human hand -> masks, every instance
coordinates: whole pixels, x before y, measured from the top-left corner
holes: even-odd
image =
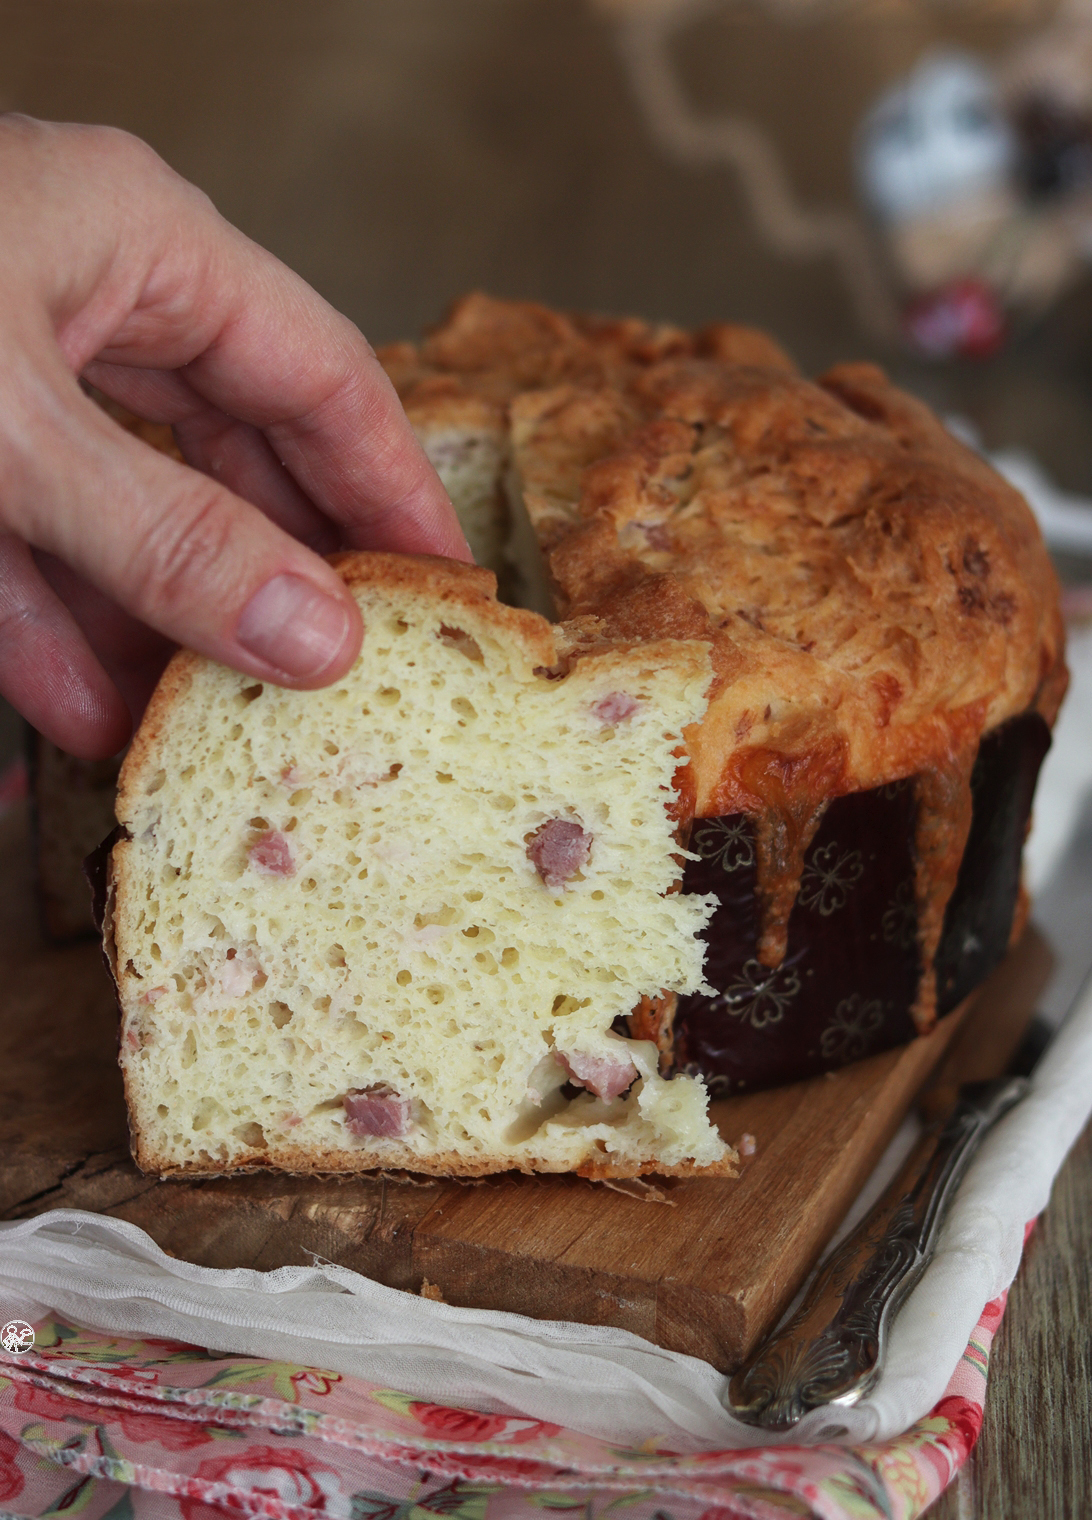
[[[362,631],[356,604],[321,554],[345,545],[471,558],[449,501],[364,336],[293,273],[223,220],[203,194],[173,173],[144,143],[114,129],[50,124],[0,116],[0,182],[6,211],[0,227],[0,692],[58,746],[87,758],[105,757],[123,746],[174,643],[184,644],[249,674],[291,687],[314,688],[338,679],[357,657]],[[173,425],[186,465],[158,453],[120,427],[81,390],[79,376],[144,418]]]

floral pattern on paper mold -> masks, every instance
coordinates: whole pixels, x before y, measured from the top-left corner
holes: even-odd
[[[815,909],[822,917],[827,917],[845,907],[850,893],[865,872],[861,850],[845,850],[834,840],[811,853],[802,875],[798,898],[802,906]]]
[[[900,884],[889,906],[885,909],[881,922],[881,931],[885,942],[907,950],[915,943],[917,934],[917,911],[913,883],[908,880]]]
[[[702,820],[695,829],[691,842],[692,848],[702,859],[719,863],[722,869],[728,873],[755,865],[755,849],[753,836],[746,819],[739,815]]]
[[[822,1033],[820,1044],[824,1058],[845,1061],[857,1060],[870,1052],[883,1025],[885,1010],[882,1001],[878,999],[865,1000],[855,993],[839,1002],[830,1025]]]
[[[760,1030],[781,1022],[787,1010],[801,989],[800,977],[794,969],[782,967],[772,969],[752,958],[744,964],[737,979],[726,988],[720,1000],[721,1005],[730,1016],[750,1024],[753,1029]]]

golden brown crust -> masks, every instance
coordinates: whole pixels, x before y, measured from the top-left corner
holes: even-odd
[[[181,649],[172,657],[159,681],[124,760],[119,776],[116,812],[119,822],[123,823],[129,814],[138,786],[142,786],[145,773],[155,765],[159,742],[167,717],[176,700],[190,685],[194,672],[203,661],[203,657],[191,651]]]
[[[846,790],[864,788],[908,773],[948,742],[935,717],[982,703],[985,729],[1035,704],[1051,719],[1064,689],[1063,637],[1055,577],[1032,515],[1017,492],[945,429],[923,404],[898,391],[874,365],[840,365],[815,384],[803,380],[774,341],[750,329],[718,325],[693,334],[636,320],[580,317],[475,294],[463,298],[422,346],[387,351],[398,386],[443,407],[479,405],[506,405],[524,495],[550,564],[562,616],[634,623],[626,608],[666,598],[694,633],[716,641],[725,697],[705,725],[716,738],[698,757],[700,811],[712,811],[723,783],[724,725],[751,724],[753,742],[796,753],[814,724],[803,708],[835,713],[847,743]],[[791,710],[769,720],[739,704],[741,677],[761,674]]]
[[[675,602],[702,608],[731,677],[705,723],[712,741],[697,756],[700,812],[723,811],[724,763],[747,731],[753,742],[793,754],[812,746],[820,730],[842,733],[847,747],[845,790],[864,789],[912,772],[928,749],[935,716],[983,703],[983,726],[990,729],[1038,701],[1056,708],[1063,641],[1055,578],[1033,518],[1021,498],[908,399],[890,427],[859,416],[829,391],[781,372],[686,363],[653,367],[639,377],[632,390],[657,412],[596,463],[556,457],[579,428],[570,396],[562,428],[551,413],[549,450],[528,432],[524,443],[540,500],[549,495],[540,473],[551,469],[555,493],[546,522],[550,569],[567,615],[599,615],[653,581]],[[779,699],[755,710],[750,685]],[[899,393],[873,380],[883,400]],[[542,397],[521,398],[524,416]],[[580,489],[564,499],[576,473]]]
[[[419,345],[403,342],[380,348],[377,355],[395,386],[412,421],[423,428],[455,424],[456,416],[474,417],[473,425],[505,424],[507,406],[523,393],[565,384],[591,389],[626,383],[635,371],[671,359],[692,358],[796,372],[791,360],[769,335],[742,325],[718,323],[692,333],[665,323],[657,324],[634,318],[608,318],[555,311],[537,303],[499,300],[476,291],[456,301],[442,323]]]
[[[344,551],[329,556],[329,562],[349,587],[379,583],[391,588],[403,587],[451,604],[453,608],[466,607],[490,618],[502,637],[519,641],[536,665],[551,667],[558,657],[554,628],[538,614],[502,604],[496,598],[497,581],[493,572],[478,566],[429,555],[410,555],[364,551]]]
[[[732,364],[771,369],[779,369],[791,374],[797,374],[797,367],[788,354],[767,334],[757,329],[736,324],[716,323],[699,330],[694,336],[694,351],[697,357],[713,359]]]
[[[1053,721],[1067,682],[1057,581],[1033,516],[1020,495],[872,364],[841,365],[811,384],[772,341],[752,330],[720,326],[694,334],[635,321],[580,318],[473,295],[459,304],[418,353],[418,371],[507,405],[514,465],[571,640],[679,636],[709,639],[717,681],[705,721],[687,734],[697,815],[748,814],[756,824],[764,921],[759,958],[778,964],[805,849],[829,800],[914,775],[918,782],[918,886],[923,960],[928,967],[952,885],[969,808],[969,773],[981,734],[1030,709]],[[923,1028],[932,1017],[928,975],[916,1013]],[[943,849],[935,836],[951,823],[952,837]]]
[[[455,1153],[420,1156],[409,1147],[399,1147],[396,1142],[386,1142],[383,1147],[363,1147],[351,1150],[278,1149],[275,1160],[271,1160],[261,1151],[254,1151],[229,1167],[179,1166],[143,1147],[139,1133],[132,1133],[133,1158],[140,1171],[162,1177],[213,1177],[271,1170],[297,1175],[341,1176],[386,1171],[408,1171],[443,1178],[475,1178],[500,1174],[502,1169],[485,1159],[479,1163]],[[724,1158],[708,1165],[616,1162],[604,1151],[602,1162],[588,1162],[575,1169],[577,1174],[592,1180],[623,1180],[645,1175],[699,1178],[738,1176],[738,1156],[731,1150]],[[555,1161],[531,1157],[518,1167],[506,1168],[530,1174],[562,1171]]]

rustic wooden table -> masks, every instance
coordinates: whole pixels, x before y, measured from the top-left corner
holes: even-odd
[[[732,1372],[778,1317],[838,1225],[918,1092],[935,1072],[947,1086],[960,1049],[1001,1061],[1019,1030],[1003,1017],[1006,1006],[1023,1022],[1040,974],[1024,943],[1004,964],[1005,980],[1018,994],[951,1013],[928,1037],[809,1082],[731,1098],[714,1105],[714,1117],[728,1139],[749,1133],[755,1145],[734,1179],[673,1179],[604,1188],[575,1177],[496,1176],[472,1187],[424,1178],[353,1176],[336,1179],[268,1174],[160,1180],[139,1173],[130,1159],[116,1049],[117,1013],[98,945],[89,939],[61,946],[46,944],[36,925],[27,810],[15,807],[0,820],[0,956],[7,973],[0,990],[0,1219],[23,1218],[54,1208],[86,1209],[134,1223],[170,1253],[204,1266],[267,1269],[304,1264],[317,1254],[396,1288],[417,1292],[425,1278],[453,1305],[615,1326]]]
[[[1029,1240],[994,1347],[983,1428],[976,1450],[958,1479],[930,1512],[930,1520],[1068,1520],[1092,1514],[1092,1125],[1075,1147],[1056,1181],[1050,1205]]]

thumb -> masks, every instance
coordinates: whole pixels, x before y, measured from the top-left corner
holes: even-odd
[[[349,668],[360,647],[362,628],[355,602],[330,566],[221,484],[149,448],[116,426],[82,394],[66,370],[49,407],[40,405],[21,418],[10,418],[0,438],[4,485],[0,510],[6,527],[70,565],[138,619],[173,640],[248,673],[288,686],[315,687],[329,683]]]

